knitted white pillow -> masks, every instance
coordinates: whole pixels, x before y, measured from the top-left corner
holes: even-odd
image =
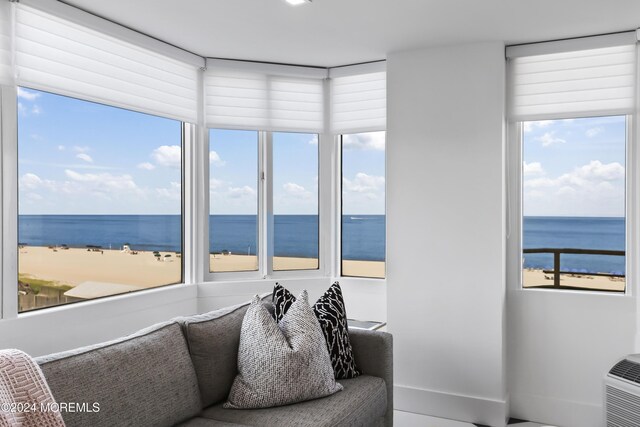
[[[263,305],[258,296],[254,298],[245,315],[241,330],[238,358],[238,373],[232,386],[225,408],[264,408],[289,404],[326,396],[342,390],[342,386],[335,381],[333,368],[321,327],[312,309],[309,305],[307,292],[303,291],[278,324]]]

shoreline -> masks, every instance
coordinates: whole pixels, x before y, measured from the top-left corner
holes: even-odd
[[[63,246],[37,246],[19,245],[18,270],[20,282],[41,282],[41,286],[60,288],[74,288],[87,282],[100,282],[105,284],[133,286],[142,289],[182,282],[181,254],[171,251],[105,249],[94,246],[82,248]],[[257,265],[256,255],[218,254],[210,254],[210,266],[219,271],[252,271]],[[384,277],[385,262],[381,261],[344,260],[343,265],[343,273],[348,276]],[[318,258],[288,257],[274,257],[274,269],[279,271],[318,269]]]

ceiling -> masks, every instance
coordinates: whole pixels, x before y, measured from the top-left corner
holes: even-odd
[[[508,44],[557,39],[629,30],[640,27],[640,1],[634,0],[354,0],[315,0],[310,4],[292,7],[283,0],[111,0],[98,2],[94,0],[64,0],[71,4],[203,56],[328,67],[383,59],[391,52],[430,46],[486,41],[503,41]]]

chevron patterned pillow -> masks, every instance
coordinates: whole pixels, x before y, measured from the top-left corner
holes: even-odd
[[[356,366],[348,331],[347,316],[344,301],[339,283],[336,281],[314,305],[313,309],[322,329],[330,356],[336,379],[348,379],[358,377],[360,373]],[[277,322],[282,318],[296,299],[289,291],[278,283],[275,283],[272,300],[274,308],[274,316]]]
[[[308,293],[304,290],[277,324],[266,308],[262,305],[258,296],[254,298],[245,315],[241,330],[238,358],[238,373],[232,386],[225,408],[247,409],[262,408],[284,405],[327,396],[343,389],[335,380],[332,365],[318,320],[308,303]]]

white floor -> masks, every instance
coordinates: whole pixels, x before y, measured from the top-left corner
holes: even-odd
[[[474,427],[474,425],[469,423],[433,417],[395,410],[394,413],[394,426],[399,427]],[[513,427],[555,427],[541,424],[530,422],[524,423],[512,424]]]

